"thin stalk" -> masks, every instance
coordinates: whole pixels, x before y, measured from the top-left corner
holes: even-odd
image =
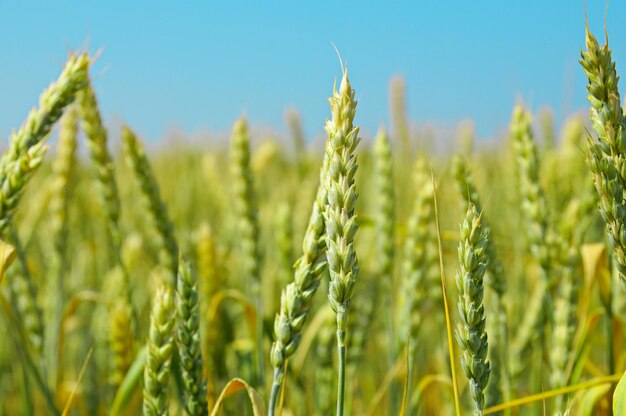
[[[50,414],[56,415],[60,415],[60,413],[56,406],[53,396],[45,382],[44,379],[29,352],[24,346],[26,342],[25,336],[20,325],[10,311],[16,309],[10,305],[5,296],[1,295],[0,298],[0,303],[5,312],[5,315],[11,327],[15,332],[16,336],[9,337],[14,341],[15,347],[24,364],[24,366],[30,373],[43,395]],[[20,344],[18,341],[18,337],[21,342]]]
[[[545,401],[545,400],[556,396],[569,394],[577,391],[586,390],[599,385],[610,383],[613,385],[617,383],[623,375],[623,373],[616,374],[595,378],[581,383],[527,396],[491,407],[484,410],[483,415],[493,414],[508,409],[516,408],[520,406],[538,401]]]
[[[337,330],[338,359],[338,383],[337,406],[336,416],[343,416],[344,412],[346,367],[346,348],[345,344],[346,334],[346,330]],[[337,320],[346,318],[339,318],[339,312]]]
[[[274,416],[277,402],[279,397],[279,394],[281,390],[283,376],[285,372],[285,365],[283,364],[282,368],[275,368],[274,373],[273,383],[271,389],[269,402],[268,409],[268,416]]]
[[[31,396],[30,386],[27,369],[22,365],[22,373],[23,391],[21,397],[22,407],[24,415],[30,415],[34,414],[33,403],[32,394]]]
[[[616,366],[614,346],[614,341],[613,320],[614,316],[612,308],[612,305],[608,305],[606,312],[607,312],[607,333],[608,355],[608,363],[609,371],[612,375],[616,370]]]
[[[433,185],[433,194],[437,239],[438,243],[439,257],[441,275],[442,293],[445,316],[447,336],[452,381],[454,397],[455,411],[456,416],[461,416],[459,393],[454,358],[454,350],[452,328],[445,284],[445,276],[443,260],[443,254],[439,221],[436,188],[434,177],[431,171],[431,178]]]

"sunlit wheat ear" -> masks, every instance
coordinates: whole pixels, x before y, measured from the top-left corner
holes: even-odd
[[[322,275],[327,266],[325,251],[323,207],[326,205],[327,195],[324,179],[326,177],[329,164],[329,157],[325,153],[319,175],[320,179],[302,244],[302,255],[294,264],[294,269],[293,281],[284,288],[281,294],[279,311],[274,320],[274,340],[270,354],[270,358],[274,371],[273,381],[268,408],[268,415],[273,415],[276,409],[277,401],[284,379],[286,360],[295,353],[301,339],[304,325],[310,312],[311,302],[319,286]]]
[[[433,187],[426,162],[422,157],[415,162],[413,187],[417,190],[407,227],[407,234],[404,246],[404,255],[401,265],[402,284],[405,306],[401,317],[404,321],[403,341],[410,344],[409,369],[411,375],[415,369],[413,354],[418,346],[416,336],[422,322],[422,306],[427,297],[427,279],[429,271],[428,242],[435,238],[433,225],[434,213]]]
[[[176,313],[174,297],[170,290],[160,286],[155,295],[151,314],[148,344],[148,353],[144,371],[143,408],[144,415],[169,415],[169,382],[171,366],[171,361],[174,349],[174,331],[176,320]]]
[[[40,96],[39,107],[32,110],[20,129],[12,133],[9,139],[10,143],[9,148],[3,153],[0,164],[0,237],[6,240],[8,236],[8,227],[24,188],[34,173],[41,164],[47,149],[45,140],[54,124],[61,116],[64,108],[68,106],[74,99],[78,91],[82,89],[86,83],[89,60],[88,54],[70,56],[58,80],[50,85]]]
[[[121,236],[119,227],[120,209],[120,201],[118,188],[114,173],[113,161],[108,149],[108,135],[102,120],[95,93],[89,81],[78,93],[78,107],[81,120],[81,127],[85,134],[86,141],[99,189],[101,204],[105,214],[108,228],[110,233],[117,261],[121,265]]]
[[[42,163],[47,149],[46,140],[54,124],[59,120],[65,108],[73,102],[78,91],[85,85],[90,58],[85,54],[79,55],[71,54],[58,79],[41,94],[38,107],[31,110],[20,129],[11,133],[9,140],[9,147],[2,155],[0,162],[0,238],[13,244],[18,254],[18,267],[10,283],[14,296],[17,312],[21,317],[26,335],[39,359],[43,353],[44,331],[42,314],[38,302],[37,289],[28,269],[25,255],[11,222],[25,187]]]
[[[527,309],[512,345],[511,366],[512,375],[515,376],[521,372],[526,365],[523,358],[532,341],[537,338],[545,324],[551,316],[549,312],[552,308],[551,290],[556,281],[552,273],[551,246],[553,236],[548,227],[548,219],[546,203],[539,181],[539,159],[531,128],[531,116],[520,104],[514,108],[510,129],[512,142],[515,154],[522,214],[526,224],[525,229],[531,256],[539,266],[539,277],[531,297],[531,301]]]
[[[618,85],[619,78],[616,72],[615,65],[607,41],[602,47],[587,27],[586,32],[586,51],[580,53],[582,58],[580,62],[588,78],[588,99],[591,105],[590,116],[593,128],[597,134],[597,140],[589,134],[587,160],[600,201],[599,208],[606,225],[606,231],[612,247],[622,285],[626,291],[626,205],[624,201],[626,186],[626,121],[623,113]]]
[[[193,416],[207,415],[206,391],[206,384],[203,379],[202,372],[203,365],[201,351],[200,328],[200,315],[197,282],[197,277],[190,263],[182,261],[179,266],[179,271],[177,280],[176,301],[177,319],[176,334],[183,384],[186,396],[185,408],[188,415]]]
[[[495,295],[493,301],[487,304],[487,314],[490,318],[487,327],[487,331],[490,337],[490,350],[489,359],[492,371],[486,393],[486,401],[487,407],[501,402],[503,397],[508,398],[510,394],[510,386],[508,338],[507,312],[504,297],[507,287],[503,266],[498,257],[496,248],[492,237],[487,240],[486,252],[488,260],[484,279],[485,285],[491,289]],[[462,157],[457,155],[452,159],[452,166],[453,174],[457,184],[459,195],[463,202],[463,207],[466,211],[472,204],[479,213],[483,210],[479,194],[466,161]],[[489,235],[491,231],[483,212],[481,216],[482,229]]]
[[[375,167],[376,205],[376,220],[377,237],[376,241],[377,245],[378,261],[377,267],[378,271],[378,278],[381,280],[384,293],[390,294],[393,286],[392,278],[394,255],[394,222],[395,216],[393,170],[393,161],[390,142],[387,134],[384,129],[380,129],[377,136],[374,146]],[[390,308],[391,299],[387,297],[384,302]]]
[[[145,153],[143,146],[132,130],[125,125],[122,130],[122,137],[127,163],[133,172],[137,183],[139,187],[153,227],[153,233],[156,237],[159,253],[159,262],[168,271],[170,284],[175,287],[178,268],[178,246],[174,234],[174,230],[165,205],[160,195],[160,190],[149,161]]]
[[[559,292],[555,301],[553,334],[549,357],[551,366],[550,381],[552,388],[558,388],[566,386],[568,382],[567,366],[572,354],[573,347],[572,343],[577,324],[577,316],[576,309],[579,285],[577,277],[581,267],[580,247],[582,243],[582,239],[576,230],[583,221],[584,207],[576,198],[569,205],[563,217],[556,253],[556,261],[561,265],[559,279]],[[555,400],[557,410],[564,409],[565,397],[558,396]]]
[[[343,415],[345,383],[346,345],[347,320],[353,289],[359,273],[358,261],[353,242],[358,226],[354,208],[357,196],[354,178],[357,169],[356,148],[360,140],[358,136],[359,128],[352,125],[356,110],[357,102],[354,97],[354,91],[351,87],[346,68],[338,91],[335,89],[330,99],[332,119],[328,120],[325,128],[328,135],[326,153],[329,163],[326,177],[324,179],[328,201],[324,209],[324,218],[327,250],[326,255],[330,274],[329,295],[330,305],[336,315],[339,362],[337,415]]]
[[[120,386],[127,372],[133,361],[135,352],[134,339],[132,329],[132,310],[124,297],[120,297],[113,304],[110,311],[110,330],[109,334],[111,353],[112,372],[110,380],[112,385],[116,388]]]
[[[279,269],[276,275],[276,282],[279,288],[285,287],[291,280],[293,272],[293,266],[294,260],[292,239],[293,241],[292,210],[291,205],[283,201],[277,208],[275,214],[274,225],[276,252],[277,261]]]
[[[241,284],[248,289],[256,308],[257,321],[256,326],[256,383],[261,387],[264,383],[263,320],[263,302],[261,288],[261,255],[258,238],[259,232],[258,214],[254,190],[254,184],[252,172],[250,165],[250,141],[248,127],[246,120],[242,118],[235,122],[232,131],[230,150],[230,164],[232,180],[232,186],[234,197],[234,211],[238,227],[239,238],[237,238],[239,247],[241,270]]]
[[[66,110],[61,120],[56,153],[52,168],[53,179],[50,188],[51,197],[49,207],[52,254],[49,274],[50,278],[46,286],[47,298],[46,313],[47,317],[46,336],[46,349],[48,353],[47,364],[49,368],[49,378],[51,386],[56,386],[58,379],[57,374],[58,364],[57,347],[61,321],[65,300],[66,285],[65,280],[69,264],[68,235],[70,230],[68,225],[69,201],[76,180],[75,175],[77,166],[76,159],[78,116],[76,106],[71,104]]]
[[[490,372],[490,365],[487,359],[488,346],[485,328],[486,321],[483,303],[483,295],[484,291],[483,278],[487,268],[488,258],[486,252],[488,236],[481,224],[481,218],[475,207],[470,203],[466,216],[460,228],[461,238],[458,248],[458,258],[459,266],[456,276],[456,283],[459,294],[458,307],[460,315],[460,321],[456,333],[457,340],[462,351],[461,362],[464,373],[469,382],[470,392],[475,408],[474,415],[481,415],[484,408],[484,391],[489,380]]]

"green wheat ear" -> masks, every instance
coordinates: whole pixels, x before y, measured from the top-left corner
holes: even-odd
[[[151,315],[148,345],[148,353],[144,371],[143,408],[144,415],[157,416],[169,414],[169,399],[168,388],[174,344],[174,332],[176,312],[174,298],[171,290],[160,287],[156,293]]]
[[[294,264],[294,269],[293,281],[284,288],[281,294],[279,311],[276,315],[274,322],[274,340],[271,351],[270,358],[274,371],[273,383],[268,408],[268,415],[274,415],[286,368],[286,360],[294,354],[299,345],[302,335],[304,325],[310,312],[311,303],[320,283],[323,273],[327,266],[325,252],[323,208],[327,200],[327,196],[324,182],[329,162],[325,154],[319,174],[320,179],[302,244],[302,255]]]
[[[263,319],[264,309],[261,288],[261,256],[258,239],[259,231],[259,226],[252,171],[250,165],[250,149],[248,125],[245,119],[241,118],[235,122],[232,133],[230,151],[230,164],[233,183],[234,201],[234,207],[238,228],[239,236],[238,241],[241,259],[242,285],[249,289],[249,293],[255,304],[257,317],[256,328],[256,384],[260,386],[264,385]]]
[[[522,322],[517,332],[516,337],[512,345],[511,372],[513,376],[518,375],[525,366],[523,358],[531,343],[543,330],[544,325],[548,322],[550,317],[549,312],[552,308],[552,290],[555,284],[552,254],[553,236],[549,227],[547,207],[544,194],[540,184],[539,175],[539,162],[538,151],[533,136],[531,126],[531,114],[518,104],[514,109],[510,128],[512,141],[514,149],[518,174],[522,213],[526,224],[527,239],[531,255],[539,266],[539,279],[536,285]]]
[[[487,251],[488,241],[488,236],[481,224],[481,218],[474,205],[470,203],[466,216],[460,228],[461,240],[458,247],[458,256],[459,268],[456,275],[456,285],[459,292],[458,308],[461,322],[458,326],[456,333],[457,340],[462,351],[461,362],[464,373],[469,382],[470,391],[475,407],[474,415],[481,415],[484,408],[484,391],[487,385],[490,374],[490,365],[487,359],[488,348],[487,335],[485,330],[486,320],[483,303],[483,296],[484,290],[483,279],[488,263]]]
[[[40,166],[47,149],[44,142],[55,122],[60,118],[65,107],[73,102],[77,93],[85,86],[89,64],[89,58],[87,54],[71,55],[57,81],[49,86],[40,96],[39,107],[32,110],[20,129],[11,133],[9,149],[2,156],[0,160],[0,237],[4,239],[8,238],[10,220],[16,208],[24,188],[34,173]]]
[[[120,201],[118,188],[114,173],[113,161],[107,147],[108,136],[102,120],[95,93],[91,84],[87,79],[87,84],[82,88],[77,97],[79,113],[81,120],[81,127],[85,134],[87,145],[94,168],[102,207],[105,214],[108,229],[112,243],[117,266],[122,265],[121,254],[121,235],[119,223],[120,213]]]
[[[494,297],[493,302],[487,302],[488,313],[490,318],[487,330],[490,336],[491,345],[489,358],[492,370],[487,391],[487,406],[495,405],[501,402],[504,397],[505,402],[510,395],[510,379],[508,358],[509,354],[508,343],[508,329],[506,304],[504,299],[507,283],[505,278],[503,265],[499,259],[493,239],[488,239],[486,250],[488,261],[484,279],[487,286],[493,291]],[[462,157],[457,155],[453,158],[452,165],[453,174],[456,180],[459,193],[463,201],[464,210],[468,209],[473,204],[476,210],[482,212],[483,208],[480,200],[480,196],[471,171]],[[490,227],[483,213],[481,215],[482,228],[488,234],[492,233]]]
[[[71,105],[66,110],[61,120],[57,146],[57,154],[52,166],[53,176],[50,192],[51,196],[49,207],[51,229],[52,251],[50,270],[50,280],[46,286],[48,293],[46,338],[46,343],[48,354],[49,380],[51,385],[56,387],[59,380],[57,376],[58,366],[58,358],[57,351],[58,339],[65,300],[66,283],[65,278],[68,272],[69,262],[68,238],[69,230],[68,220],[69,214],[69,201],[75,180],[78,119],[76,105]]]
[[[601,47],[587,26],[586,31],[586,52],[581,52],[582,58],[580,62],[588,78],[588,99],[591,105],[590,116],[593,128],[597,134],[597,140],[588,135],[588,146],[587,163],[593,175],[593,180],[600,199],[599,208],[606,225],[606,229],[613,251],[622,286],[626,290],[626,214],[626,204],[624,200],[626,187],[626,120],[623,113],[618,85],[619,78],[617,74],[608,41]]]
[[[197,282],[197,277],[190,263],[181,261],[179,267],[176,296],[177,322],[176,339],[177,343],[183,382],[186,398],[185,408],[188,415],[193,416],[200,416],[207,414],[206,384],[202,378],[202,371],[203,365],[201,351],[200,328],[200,317]]]
[[[329,164],[324,182],[328,201],[324,209],[324,220],[326,232],[326,255],[330,274],[329,295],[330,306],[336,314],[337,336],[339,355],[339,369],[337,415],[343,415],[345,383],[346,345],[347,320],[353,289],[359,273],[358,261],[353,242],[358,226],[354,208],[357,196],[354,178],[357,167],[355,150],[360,140],[358,136],[359,129],[353,125],[357,102],[354,97],[354,91],[351,86],[345,69],[339,90],[334,89],[333,96],[330,100],[332,119],[327,121],[325,129],[328,135],[326,151]]]
[[[126,155],[126,160],[133,172],[142,194],[145,205],[149,214],[157,241],[159,253],[159,262],[169,272],[168,280],[174,289],[176,283],[176,276],[178,272],[178,245],[175,238],[173,225],[168,215],[167,209],[160,195],[159,187],[153,173],[151,166],[140,141],[129,127],[124,126],[122,130],[122,138]]]
[[[436,240],[434,226],[434,188],[425,159],[419,157],[415,163],[413,188],[417,191],[407,225],[407,234],[404,244],[404,257],[401,263],[402,286],[404,297],[404,305],[402,318],[404,325],[402,340],[409,345],[408,377],[410,387],[416,369],[415,362],[418,345],[417,334],[422,323],[423,313],[422,308],[428,296],[428,279],[431,272],[431,260],[429,256],[429,243]]]
[[[383,282],[384,292],[390,294],[392,291],[393,283],[394,237],[394,227],[395,211],[393,185],[393,161],[391,147],[387,133],[384,129],[380,129],[378,133],[374,146],[376,191],[376,216],[378,263],[377,267],[379,277]],[[384,303],[390,307],[391,299],[387,298]]]

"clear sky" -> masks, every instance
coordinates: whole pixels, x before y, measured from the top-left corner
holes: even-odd
[[[394,74],[406,77],[408,114],[413,121],[451,127],[463,119],[473,119],[481,137],[490,137],[507,126],[513,104],[521,97],[534,111],[544,106],[553,106],[557,117],[586,108],[585,79],[577,61],[584,42],[584,8],[582,0],[470,1],[311,1],[219,2],[61,1],[0,1],[0,137],[4,141],[12,129],[18,127],[44,87],[57,76],[69,50],[87,46],[90,51],[103,50],[93,69],[94,83],[107,123],[128,122],[148,140],[160,140],[172,126],[189,134],[203,130],[224,134],[240,114],[246,114],[252,124],[284,131],[283,111],[291,106],[300,109],[308,137],[320,135],[329,110],[327,100],[340,69],[332,41],[349,64],[351,80],[360,102],[356,121],[367,132],[372,132],[382,123],[388,124],[388,81]],[[609,3],[607,23],[618,71],[626,72],[626,3],[614,1]],[[586,0],[591,29],[602,38],[605,1]]]

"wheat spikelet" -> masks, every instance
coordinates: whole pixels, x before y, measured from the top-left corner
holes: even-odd
[[[486,253],[488,259],[487,268],[484,279],[487,286],[493,290],[495,297],[493,304],[488,304],[490,318],[487,330],[491,340],[491,345],[489,359],[491,366],[491,372],[490,381],[487,388],[487,406],[491,406],[501,402],[503,393],[508,399],[510,389],[509,382],[508,358],[509,354],[508,347],[508,334],[506,306],[504,300],[504,296],[506,289],[506,284],[503,267],[497,255],[495,244],[492,238],[487,240]],[[473,176],[469,170],[466,161],[461,157],[456,155],[453,159],[453,173],[456,180],[459,192],[464,202],[464,210],[468,209],[470,204],[474,206],[478,212],[483,212],[478,191],[474,182]],[[488,234],[492,233],[483,213],[481,214],[482,229]]]
[[[487,385],[490,374],[490,365],[487,359],[488,348],[487,335],[485,328],[486,321],[483,303],[483,279],[487,266],[488,258],[486,254],[487,240],[488,236],[481,224],[481,219],[475,207],[470,203],[466,216],[460,228],[461,234],[461,241],[458,247],[458,256],[459,268],[456,275],[456,283],[459,294],[458,306],[461,322],[458,326],[456,333],[457,340],[462,350],[461,363],[466,377],[470,384],[470,391],[475,407],[474,414],[481,415],[484,408],[484,396],[483,392]]]
[[[33,109],[20,129],[12,133],[10,137],[10,147],[2,156],[0,160],[0,236],[6,239],[8,235],[8,227],[11,217],[17,206],[20,197],[26,184],[40,165],[47,149],[44,142],[54,123],[61,117],[63,109],[73,101],[77,92],[85,85],[89,63],[89,57],[85,54],[80,55],[71,55],[57,81],[49,86],[42,94],[39,101],[39,108]]]
[[[260,273],[261,257],[258,242],[259,229],[258,216],[254,194],[254,186],[250,162],[249,134],[247,124],[244,119],[240,119],[234,124],[231,140],[230,155],[234,197],[234,207],[239,235],[238,240],[241,258],[242,285],[247,288],[255,304],[257,317],[256,334],[256,372],[255,377],[257,385],[262,386],[264,382],[263,325],[263,302],[261,290],[261,277]]]
[[[114,388],[118,388],[122,382],[135,357],[135,351],[134,340],[131,321],[132,317],[132,310],[126,301],[124,297],[120,297],[112,305],[109,315],[110,322],[109,339],[111,351],[112,370],[110,378],[110,381]]]
[[[622,287],[626,290],[626,205],[624,201],[624,193],[626,189],[626,121],[623,113],[618,85],[619,80],[607,41],[602,47],[586,27],[586,52],[581,52],[582,58],[580,62],[588,78],[588,99],[591,105],[590,114],[592,125],[598,136],[596,141],[589,135],[587,162],[593,176],[593,180],[600,199],[599,209],[606,224],[606,229],[617,265]]]
[[[168,400],[168,388],[172,358],[174,347],[174,332],[176,308],[171,290],[161,287],[157,290],[154,300],[151,316],[147,359],[144,370],[143,409],[144,415],[169,415]]]
[[[143,148],[133,131],[125,125],[122,130],[122,136],[127,162],[134,174],[142,195],[153,226],[157,237],[157,244],[159,251],[159,260],[161,264],[168,272],[168,280],[173,287],[175,287],[178,268],[178,246],[174,234],[173,227],[168,215],[166,206],[161,198],[159,188]]]
[[[511,126],[511,133],[513,144],[516,154],[520,194],[522,201],[522,210],[526,223],[527,238],[531,254],[539,266],[539,279],[532,295],[531,305],[526,309],[526,313],[512,346],[512,357],[511,370],[513,375],[517,374],[525,367],[522,361],[523,355],[533,338],[540,334],[544,324],[549,318],[548,311],[552,309],[551,291],[555,281],[550,257],[553,238],[548,227],[547,208],[538,177],[538,163],[537,149],[532,136],[530,114],[519,105],[514,108]],[[542,299],[542,304],[538,305],[538,298]]]
[[[194,271],[188,262],[184,261],[180,263],[177,281],[176,302],[177,315],[176,336],[184,389],[186,397],[185,410],[189,416],[207,415],[206,385],[202,378],[202,361],[199,322],[200,318],[199,313],[197,279]]]
[[[50,382],[53,387],[58,383],[57,372],[57,341],[63,309],[65,294],[65,277],[67,273],[68,263],[66,246],[68,233],[68,209],[72,178],[74,174],[76,159],[78,116],[76,106],[69,106],[62,118],[57,147],[57,156],[53,164],[53,178],[49,208],[51,220],[52,248],[50,271],[50,280],[47,287],[48,291],[48,303],[47,308],[48,322],[46,332],[47,342],[46,340],[48,358],[47,362]]]
[[[343,75],[339,90],[334,89],[333,96],[329,100],[331,105],[332,119],[327,121],[325,128],[328,135],[326,153],[328,160],[328,170],[324,181],[328,202],[324,208],[324,216],[326,243],[326,255],[330,274],[329,297],[330,305],[336,315],[337,333],[337,340],[339,352],[339,371],[337,409],[338,416],[343,414],[345,383],[346,337],[348,312],[353,290],[359,272],[358,259],[352,243],[358,228],[354,207],[357,197],[354,179],[357,167],[355,151],[359,142],[358,133],[359,129],[353,125],[357,102],[354,98],[354,92],[349,82],[346,68]]]

